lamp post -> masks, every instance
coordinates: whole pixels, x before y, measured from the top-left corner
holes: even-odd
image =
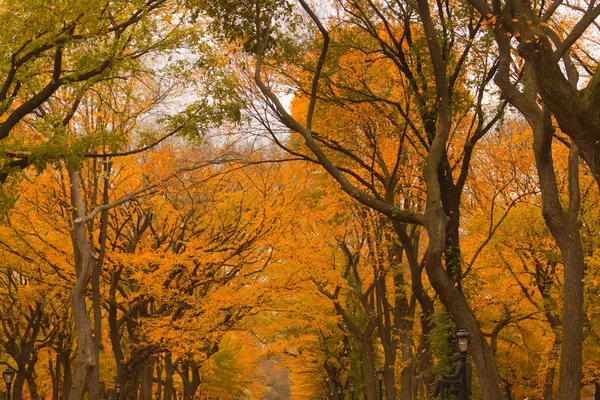
[[[330,393],[330,399],[333,400],[334,398],[334,393],[332,389],[331,388],[329,395]]]
[[[337,387],[338,400],[343,400],[342,393],[342,389],[341,387]]]
[[[160,397],[161,393],[158,389],[155,393],[155,400],[160,400]]]
[[[384,371],[380,369],[379,368],[376,372],[377,379],[379,383],[379,396],[380,400],[383,400],[383,395],[382,388],[384,376]]]
[[[349,389],[351,394],[351,400],[354,400],[354,393],[355,387],[354,383],[350,383],[349,385]]]
[[[122,388],[122,385],[119,383],[118,382],[115,386],[116,399],[119,400],[120,400],[120,396]]]
[[[468,349],[471,341],[471,337],[470,333],[463,329],[461,329],[456,332],[455,336],[456,342],[459,352],[460,361],[461,365],[461,385],[460,400],[469,400],[470,395],[468,378],[467,375],[467,365]]]
[[[12,383],[15,373],[15,371],[10,367],[8,367],[3,373],[3,379],[6,385],[7,389],[6,396],[6,400],[10,400],[11,394],[11,389]]]

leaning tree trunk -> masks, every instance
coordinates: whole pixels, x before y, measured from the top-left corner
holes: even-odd
[[[426,270],[431,283],[443,304],[450,313],[458,326],[469,331],[472,336],[471,353],[475,362],[479,379],[485,400],[504,400],[504,395],[501,388],[500,378],[492,351],[481,331],[478,322],[467,301],[450,280],[444,269],[442,261],[446,242],[446,231],[448,220],[441,203],[441,190],[439,182],[438,171],[446,146],[452,124],[452,117],[445,63],[440,46],[437,40],[437,34],[429,9],[429,4],[427,0],[417,0],[419,13],[421,17],[433,65],[436,85],[437,108],[439,116],[437,130],[428,153],[424,169],[424,178],[426,185],[426,199],[425,226],[430,240],[426,251],[425,262]]]
[[[430,221],[428,228],[430,239],[426,259],[426,268],[430,281],[441,301],[450,313],[458,326],[465,329],[471,333],[472,337],[470,352],[476,365],[478,376],[485,400],[503,400],[504,396],[501,389],[500,379],[492,351],[481,331],[477,320],[464,297],[452,283],[444,270],[441,259],[444,244],[445,224],[445,216],[440,206],[435,214],[433,209],[427,213]]]
[[[86,227],[83,219],[86,214],[86,208],[80,192],[80,176],[77,166],[69,165],[69,172],[71,183],[71,200],[73,211],[72,239],[74,252],[77,280],[71,292],[71,304],[77,343],[78,354],[72,386],[69,396],[69,400],[83,400],[85,392],[87,391],[92,372],[97,362],[92,334],[91,323],[86,307],[86,291],[91,280],[95,262],[91,245],[88,240]]]

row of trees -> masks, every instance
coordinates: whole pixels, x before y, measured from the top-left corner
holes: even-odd
[[[128,398],[173,398],[179,389],[187,400],[196,395],[255,396],[274,386],[261,376],[267,358],[290,369],[293,395],[307,397],[354,383],[365,399],[376,399],[375,369],[384,369],[386,400],[423,398],[452,358],[451,338],[454,327],[466,328],[473,336],[471,351],[478,379],[478,396],[487,400],[539,395],[572,400],[583,384],[598,382],[592,359],[583,361],[584,346],[597,346],[597,205],[600,182],[596,42],[599,5],[591,3],[468,0],[457,2],[338,0],[321,8],[301,0],[228,1],[52,2],[8,1],[3,7],[2,87],[0,91],[3,221],[0,243],[3,254],[3,362],[17,369],[14,396],[21,399],[26,384],[31,397],[52,393],[53,398],[98,399],[119,382]]]

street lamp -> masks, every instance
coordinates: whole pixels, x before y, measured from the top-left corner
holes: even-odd
[[[115,391],[117,400],[121,399],[120,398],[121,391],[122,389],[122,385],[119,383],[118,382],[115,386]]]
[[[15,371],[10,367],[8,367],[3,373],[3,378],[7,388],[6,399],[10,400],[11,387],[14,375],[15,375]]]
[[[332,389],[331,388],[329,395],[330,393],[330,399],[333,400],[334,398],[334,393]]]
[[[384,371],[380,369],[378,370],[377,370],[376,374],[379,384],[379,388],[380,400],[384,399],[383,398],[383,395],[382,388],[384,376]]]
[[[160,400],[160,397],[161,393],[158,389],[155,393],[155,398],[156,400]]]
[[[343,400],[343,398],[341,396],[342,392],[342,388],[341,387],[337,387],[338,399],[338,400],[342,399]]]
[[[350,383],[349,385],[349,389],[351,394],[351,400],[354,400],[354,393],[355,387],[354,383]]]
[[[467,374],[467,369],[468,367],[467,362],[468,350],[471,340],[471,334],[464,329],[459,329],[455,334],[456,343],[459,351],[459,355],[461,366],[460,370],[461,372],[461,391],[460,400],[469,400],[469,386]]]

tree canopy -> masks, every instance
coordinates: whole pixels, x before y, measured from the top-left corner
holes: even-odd
[[[488,400],[537,398],[567,400],[600,397],[600,192],[598,56],[600,6],[595,1],[375,0],[138,0],[134,1],[8,0],[0,3],[0,346],[0,364],[15,371],[8,390],[12,399],[90,400],[299,399],[423,400],[437,393],[458,361],[454,333],[463,328],[471,335],[467,362],[473,371],[470,398]]]

